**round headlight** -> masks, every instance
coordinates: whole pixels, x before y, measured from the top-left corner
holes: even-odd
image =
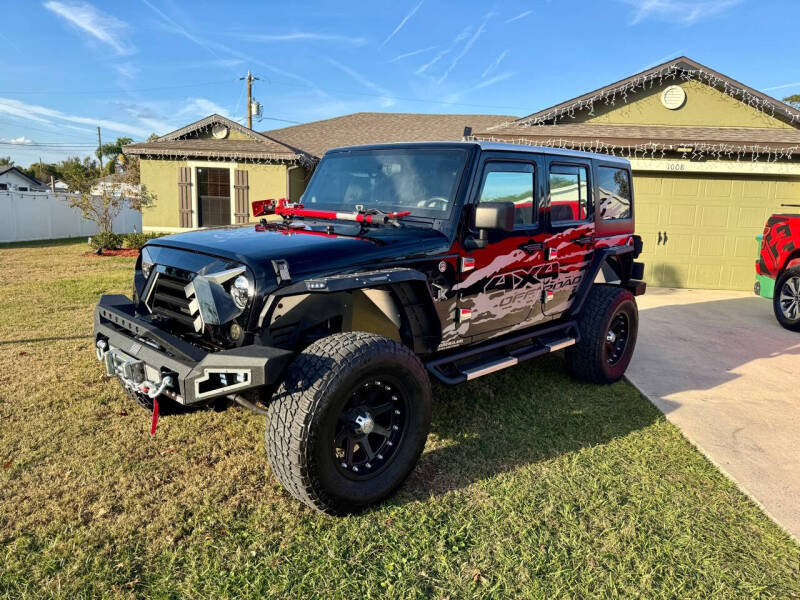
[[[243,275],[239,275],[232,284],[230,293],[234,302],[238,308],[243,309],[246,305],[250,297],[250,284],[247,278]]]

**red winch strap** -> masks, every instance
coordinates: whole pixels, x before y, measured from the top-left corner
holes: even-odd
[[[151,436],[155,434],[158,421],[159,413],[159,406],[157,398],[153,398],[153,411],[151,428],[150,432]]]

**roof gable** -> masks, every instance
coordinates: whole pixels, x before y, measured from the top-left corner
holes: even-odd
[[[11,165],[4,168],[0,168],[0,175],[7,175],[14,174],[30,183],[31,185],[38,186],[44,185],[39,181],[23,172],[19,168],[14,165]]]
[[[741,118],[744,122],[738,124],[730,122],[723,126],[778,127],[785,126],[800,129],[800,112],[780,101],[713,70],[686,57],[680,57],[593,91],[519,119],[516,123],[520,125],[556,125],[565,123],[588,122],[600,118],[597,122],[612,123],[632,122],[623,120],[632,116],[636,111],[632,108],[627,111],[616,112],[625,106],[635,107],[641,100],[651,98],[657,102],[660,91],[670,85],[685,86],[696,94],[702,94],[700,85],[706,88],[706,101],[720,105],[724,101],[726,105],[725,118]],[[698,125],[691,122],[677,122],[677,114],[684,110],[671,111],[663,110],[676,113],[674,125]],[[639,104],[638,108],[647,108]]]
[[[267,137],[232,120],[215,113],[195,122],[160,137],[155,140],[159,142],[166,141],[172,141],[189,139],[201,137],[208,137],[213,126],[219,124],[229,128],[231,131],[239,134],[230,138],[239,140],[246,139],[251,139],[257,141],[271,141]]]

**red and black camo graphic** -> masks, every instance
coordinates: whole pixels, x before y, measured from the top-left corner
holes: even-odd
[[[800,215],[773,215],[769,219],[765,228],[757,269],[758,273],[775,279],[782,269],[786,267],[790,261],[790,257],[794,259],[800,258],[792,256],[800,253]]]

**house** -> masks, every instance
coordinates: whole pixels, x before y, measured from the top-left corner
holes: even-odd
[[[36,179],[27,175],[15,166],[0,167],[0,191],[20,191],[24,192],[35,191],[42,191],[46,189],[44,185]]]
[[[757,243],[755,237],[762,232],[767,217],[786,203],[800,204],[800,111],[684,56],[513,121],[475,133],[480,139],[612,153],[630,158],[634,175],[636,230],[644,239],[645,279],[655,286],[752,290]]]
[[[800,111],[693,60],[683,56],[521,118],[501,115],[460,115],[360,113],[257,133],[216,114],[153,141],[127,146],[124,152],[142,157],[142,182],[159,195],[155,207],[144,211],[144,229],[175,231],[197,226],[249,222],[249,199],[285,197],[298,200],[317,161],[328,148],[367,143],[461,139],[466,134],[473,138],[610,153],[630,158],[634,173],[637,230],[644,238],[645,277],[656,286],[751,290],[757,241],[768,215],[781,209],[781,204],[800,204]]]
[[[346,116],[258,133],[219,115],[212,115],[154,140],[125,146],[124,153],[140,157],[141,182],[157,197],[154,205],[143,210],[143,230],[148,231],[180,231],[197,227],[245,223],[251,221],[250,200],[285,197],[295,201],[299,199],[316,164],[328,148],[347,145],[399,141],[460,140],[467,133],[510,121],[517,117],[498,115],[442,115],[387,113],[357,113]]]

